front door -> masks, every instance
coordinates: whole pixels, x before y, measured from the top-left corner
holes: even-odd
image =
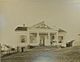
[[[45,35],[41,35],[40,38],[40,46],[45,46]]]
[[[21,47],[21,52],[24,52],[25,47]]]

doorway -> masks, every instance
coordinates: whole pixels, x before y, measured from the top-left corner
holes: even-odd
[[[40,35],[40,46],[45,46],[45,35]]]
[[[26,47],[21,47],[21,52],[24,52],[25,48]]]

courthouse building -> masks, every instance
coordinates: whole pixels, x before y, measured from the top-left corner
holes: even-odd
[[[65,37],[67,32],[62,29],[58,28],[54,26],[50,26],[49,24],[49,26],[43,21],[30,27],[26,27],[24,23],[22,27],[19,27],[19,26],[15,29],[18,40],[17,40],[19,48],[20,47],[25,47],[29,45],[32,46],[51,46],[60,45],[58,46],[66,45],[65,42],[66,44]]]

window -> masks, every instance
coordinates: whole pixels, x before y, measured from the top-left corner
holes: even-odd
[[[25,38],[23,39],[21,39],[21,43],[24,43],[25,42]]]
[[[62,43],[63,37],[64,36],[60,36],[58,37],[59,43]]]
[[[59,41],[59,43],[62,43],[62,41]]]
[[[30,36],[30,43],[35,43],[36,42],[36,38],[37,34],[35,33],[31,33]]]
[[[59,36],[58,38],[59,40],[63,40],[63,36]]]
[[[21,43],[25,43],[26,39],[25,41],[25,35],[21,35]]]
[[[52,36],[52,40],[53,39],[56,37]]]

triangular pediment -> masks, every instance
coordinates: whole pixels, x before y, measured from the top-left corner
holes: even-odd
[[[47,29],[51,29],[51,27],[47,25],[46,25],[44,21],[41,22],[32,26],[32,28],[40,28]]]

